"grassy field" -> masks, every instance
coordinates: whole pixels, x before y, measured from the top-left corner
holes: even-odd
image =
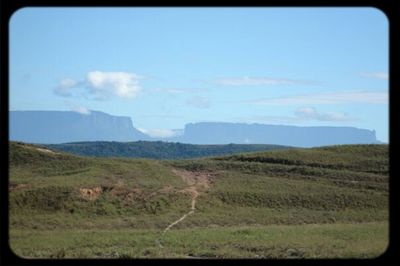
[[[252,226],[235,226],[231,227],[184,229],[173,230],[162,239],[162,249],[155,244],[160,234],[159,230],[151,229],[147,230],[139,229],[109,229],[99,230],[95,229],[63,230],[42,230],[34,234],[29,230],[11,230],[11,246],[16,253],[26,258],[85,258],[89,257],[98,258],[186,258],[190,257],[207,258],[355,258],[375,258],[384,252],[388,242],[387,222],[374,222],[358,224],[323,224]]]
[[[111,258],[168,258],[173,257],[238,258],[370,258],[378,256],[384,252],[388,243],[388,145],[351,145],[304,149],[278,150],[200,159],[163,161],[144,159],[137,159],[81,157],[49,150],[43,147],[20,143],[10,143],[10,221],[10,246],[17,255],[30,258]],[[184,219],[163,233],[169,225],[184,215]]]

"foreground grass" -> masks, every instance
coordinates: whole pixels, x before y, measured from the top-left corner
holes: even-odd
[[[25,230],[11,229],[10,246],[17,255],[27,258],[167,258],[201,257],[206,258],[373,258],[383,254],[388,244],[388,224],[384,222],[372,222],[370,223],[348,224],[323,224],[254,226],[181,229],[169,231],[161,240],[163,247],[159,247],[155,242],[160,236],[161,230],[131,230],[127,229],[117,230],[75,230]]]
[[[92,158],[80,157],[69,154],[43,150],[34,145],[10,143],[9,227],[11,248],[20,256],[32,258],[146,258],[204,257],[209,258],[372,258],[384,253],[388,240],[388,145],[350,145],[321,148],[252,153],[204,159],[163,161],[142,159]],[[190,210],[192,199],[190,194],[181,192],[190,185],[175,170],[184,170],[194,176],[206,176],[211,186],[197,196],[196,211],[170,230],[162,241],[163,249],[155,242],[165,228]],[[96,189],[102,191],[94,198],[88,199],[81,189]]]

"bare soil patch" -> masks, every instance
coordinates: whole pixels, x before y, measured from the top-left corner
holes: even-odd
[[[197,190],[201,191],[205,191],[209,189],[210,185],[212,182],[211,180],[212,174],[211,172],[199,171],[192,171],[173,169],[172,171],[177,175],[181,177],[184,182],[185,182],[190,186],[194,186]]]
[[[103,191],[102,187],[98,186],[97,187],[91,188],[81,188],[79,189],[80,195],[83,199],[90,200],[95,200],[101,195]]]
[[[54,154],[56,153],[52,151],[47,149],[40,148],[36,148],[36,150],[41,152]]]

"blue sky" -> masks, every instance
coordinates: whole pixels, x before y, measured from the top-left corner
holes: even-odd
[[[169,136],[173,134],[172,129],[180,129],[189,122],[214,121],[310,126],[350,126],[376,130],[378,140],[388,142],[388,21],[382,12],[373,8],[25,8],[15,12],[10,21],[10,110],[71,110],[87,114],[93,109],[111,114],[131,117],[135,127],[153,136]]]

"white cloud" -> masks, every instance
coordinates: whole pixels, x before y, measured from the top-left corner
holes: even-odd
[[[387,72],[362,72],[364,73],[360,73],[360,76],[371,78],[373,78],[387,80],[389,79],[389,76]]]
[[[92,93],[97,94],[101,96],[107,96],[108,94],[112,94],[122,98],[134,98],[138,94],[141,89],[139,85],[139,80],[141,77],[134,73],[120,72],[110,72],[92,71],[87,74],[86,79],[90,88]]]
[[[298,118],[308,120],[326,121],[335,122],[353,121],[355,120],[345,113],[337,112],[322,113],[318,113],[315,108],[309,107],[305,107],[301,108],[298,108],[295,112],[295,114]]]
[[[72,111],[82,114],[86,115],[90,115],[91,111],[88,109],[82,106],[80,106],[71,102],[67,101],[65,103],[69,108]]]
[[[152,129],[136,128],[143,133],[155,138],[166,138],[175,136],[179,134],[179,132],[175,130],[167,129]]]
[[[371,104],[388,104],[388,92],[382,91],[345,91],[343,92],[332,92],[311,94],[305,95],[290,96],[262,99],[258,99],[245,101],[243,102],[251,104],[268,105],[312,105],[335,104],[354,104],[358,103]]]
[[[72,90],[73,88],[77,86],[78,82],[74,80],[69,78],[61,79],[58,85],[55,89],[54,91],[57,95],[65,97],[69,97],[73,95]]]
[[[205,109],[210,107],[210,103],[208,97],[196,96],[186,101],[187,104],[193,106],[197,108],[200,108]]]
[[[297,84],[298,85],[302,84],[309,85],[314,84],[314,82],[302,80],[297,80],[287,79],[277,78],[255,77],[249,77],[245,76],[247,77],[231,78],[227,78],[215,80],[215,83],[226,86],[250,86],[271,85],[293,85]]]
[[[142,77],[134,73],[122,72],[111,72],[91,71],[93,72],[88,72],[85,78],[79,81],[67,78],[60,81],[58,86],[54,89],[54,93],[63,97],[75,97],[77,98],[82,97],[88,99],[103,100],[108,99],[114,96],[122,98],[135,98],[141,89],[139,81]]]

